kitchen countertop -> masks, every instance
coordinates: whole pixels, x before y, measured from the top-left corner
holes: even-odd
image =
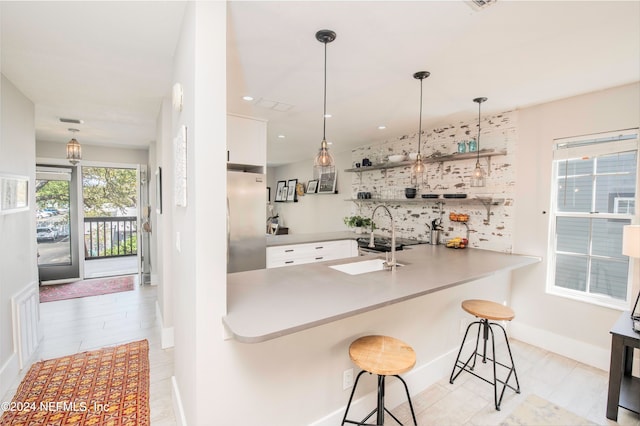
[[[500,253],[476,249],[458,250],[423,244],[409,247],[396,253],[397,262],[404,265],[393,271],[381,271],[355,275],[350,275],[333,269],[328,266],[385,257],[378,254],[287,267],[240,272],[227,275],[227,315],[223,318],[223,322],[234,339],[246,343],[258,343],[390,305],[496,274],[516,269],[539,262],[539,257]],[[294,244],[288,241],[281,244]]]

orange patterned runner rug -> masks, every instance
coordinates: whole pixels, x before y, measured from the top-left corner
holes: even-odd
[[[0,420],[1,426],[30,426],[39,425],[54,426],[63,425],[130,426],[149,425],[150,412],[149,405],[149,375],[148,340],[142,340],[121,345],[38,362],[33,364],[22,381],[11,403],[3,403],[4,412]]]

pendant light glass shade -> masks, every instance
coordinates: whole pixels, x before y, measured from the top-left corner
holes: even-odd
[[[66,144],[66,157],[73,166],[79,163],[82,158],[82,153],[81,146],[78,141],[74,137]],[[80,131],[77,129],[70,129],[68,130],[74,133]]]
[[[413,74],[413,77],[420,80],[420,109],[419,122],[418,143],[418,147],[416,159],[411,168],[411,185],[417,188],[426,183],[425,175],[426,169],[426,165],[424,164],[421,152],[421,137],[422,131],[421,127],[422,121],[422,108],[423,86],[423,80],[429,76],[431,72],[425,71],[421,71]]]
[[[330,30],[321,30],[316,33],[316,39],[324,44],[324,86],[323,109],[323,136],[320,149],[314,160],[314,178],[319,179],[322,175],[326,175],[331,173],[335,173],[335,164],[332,155],[329,153],[328,144],[326,140],[326,120],[327,116],[326,107],[327,57],[327,44],[335,40],[336,36],[336,33]]]
[[[321,147],[315,159],[314,164],[315,167],[320,167],[324,168],[329,167],[334,165],[334,160],[328,149],[327,141],[323,139],[321,143]]]
[[[477,158],[476,165],[471,177],[471,187],[485,187],[485,174],[483,169],[481,168],[479,160],[480,146],[481,120],[481,104],[488,99],[485,97],[480,97],[472,100],[478,104],[478,125],[477,148],[476,146],[477,154]]]

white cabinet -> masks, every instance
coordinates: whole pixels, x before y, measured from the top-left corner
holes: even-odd
[[[265,168],[266,164],[267,136],[267,123],[263,120],[253,118],[234,115],[227,115],[227,162],[231,164],[259,166]]]
[[[312,243],[288,245],[267,247],[267,257],[266,262],[267,268],[272,268],[310,263],[325,261],[357,256],[358,252],[357,242],[354,240],[339,240],[337,241],[327,241]]]

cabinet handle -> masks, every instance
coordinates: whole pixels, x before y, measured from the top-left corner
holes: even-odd
[[[317,246],[319,247],[315,247],[315,249],[322,249],[325,247],[321,246]]]
[[[231,161],[230,160],[230,152],[231,151],[227,150],[227,162]]]
[[[292,260],[288,261],[285,261],[285,264],[290,264],[295,262]]]
[[[323,258],[323,256],[319,256],[321,257],[316,257],[315,260],[322,260]]]
[[[285,250],[285,252],[292,252],[295,250],[293,249],[289,249]]]

